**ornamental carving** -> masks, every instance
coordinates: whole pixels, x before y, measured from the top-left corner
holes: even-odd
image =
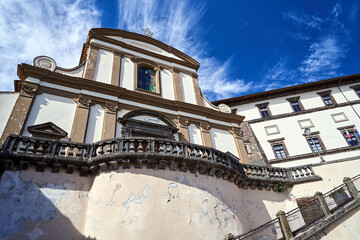
[[[201,130],[205,132],[209,132],[211,128],[211,126],[207,123],[200,122],[200,123],[195,124],[196,127],[201,129]]]
[[[180,127],[187,128],[190,124],[190,122],[188,120],[180,119],[179,120]]]
[[[231,113],[231,108],[225,104],[219,104],[218,107],[220,112],[229,113]]]
[[[106,105],[102,105],[106,112],[106,113],[110,113],[115,114],[117,113],[117,108],[118,108],[116,104],[106,103],[104,104]]]
[[[91,99],[84,98],[83,96],[79,96],[79,98],[73,100],[77,103],[78,107],[82,108],[86,108],[86,109],[90,108],[91,100]]]
[[[242,138],[243,136],[243,132],[239,129],[233,129],[228,131],[235,136],[237,138]]]
[[[39,56],[35,58],[34,59],[34,66],[46,69],[52,71],[54,71],[56,68],[56,64],[55,60],[49,57],[45,56]]]
[[[35,93],[37,90],[37,85],[35,85],[25,82],[22,86],[22,90],[20,91],[20,95],[24,97],[30,97],[30,98],[34,97]]]

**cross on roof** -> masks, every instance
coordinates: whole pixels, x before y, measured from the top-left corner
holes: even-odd
[[[143,33],[143,35],[150,37],[154,37],[153,36],[154,33],[150,31],[151,30],[147,27],[148,28],[142,29]]]

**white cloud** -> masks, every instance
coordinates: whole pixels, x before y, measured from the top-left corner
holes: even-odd
[[[345,56],[346,51],[343,46],[338,39],[334,36],[328,36],[317,42],[313,43],[309,48],[309,55],[303,60],[299,69],[301,75],[305,78],[307,82],[323,79],[330,77],[337,76],[337,71],[341,65],[341,61]]]
[[[131,31],[140,33],[143,28],[149,27],[154,34],[154,38],[159,40],[180,50],[197,60],[201,66],[198,72],[200,85],[205,95],[211,100],[230,97],[249,90],[250,84],[245,84],[243,79],[229,79],[229,73],[231,61],[231,57],[226,61],[222,63],[216,59],[208,56],[206,50],[206,42],[200,40],[200,35],[203,30],[200,26],[200,20],[206,10],[205,2],[195,1],[170,1],[156,0],[152,1],[146,0],[119,0],[119,28],[123,28]]]
[[[46,55],[54,58],[58,65],[62,67],[73,67],[77,65],[81,54],[82,45],[85,41],[89,29],[100,26],[99,14],[94,5],[94,1],[78,0],[66,0],[62,1],[52,0],[43,1],[39,0],[2,0],[0,3],[0,47],[1,51],[0,60],[1,64],[0,75],[1,90],[12,90],[13,86],[13,80],[16,79],[17,64],[24,62],[30,64],[35,57],[41,55]]]
[[[312,15],[308,15],[304,13],[295,13],[294,11],[291,11],[287,12],[283,12],[282,14],[284,19],[288,19],[292,21],[296,24],[301,25],[305,25],[306,27],[313,28],[320,30],[321,30],[321,25],[324,21],[323,19],[317,16]]]

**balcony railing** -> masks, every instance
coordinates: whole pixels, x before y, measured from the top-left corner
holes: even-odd
[[[205,174],[233,182],[240,187],[254,189],[279,190],[279,186],[288,187],[295,183],[318,180],[322,179],[314,173],[311,165],[289,168],[283,168],[241,164],[239,158],[228,152],[224,153],[216,149],[194,144],[164,139],[141,137],[116,138],[97,142],[90,144],[13,135],[10,135],[0,150],[0,160],[6,169],[27,169],[29,165],[35,165],[38,171],[44,171],[45,167],[51,167],[53,172],[59,172],[61,168],[66,168],[68,173],[72,173],[76,169],[80,170],[80,175],[95,174],[102,170],[118,169],[121,165],[124,169],[132,167],[142,168],[145,163],[148,168],[166,169],[167,165],[170,170],[188,171],[195,173]]]

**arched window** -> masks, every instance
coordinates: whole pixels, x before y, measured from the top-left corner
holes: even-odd
[[[135,58],[131,60],[135,63],[135,89],[137,90],[144,91],[144,90],[151,93],[160,94],[160,81],[159,77],[160,73],[160,68],[153,62],[146,59],[139,58]]]

